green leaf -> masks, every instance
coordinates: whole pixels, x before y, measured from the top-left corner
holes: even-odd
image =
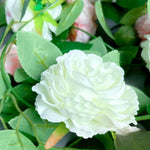
[[[88,50],[93,51],[95,51],[100,53],[101,55],[102,56],[106,54],[107,53],[107,49],[102,38],[101,37],[97,37],[97,38],[89,42],[91,45],[92,43],[92,47]]]
[[[31,79],[26,73],[23,69],[24,68],[21,68],[17,69],[14,75],[14,80],[19,83],[20,82],[27,81],[25,80]]]
[[[20,84],[16,86],[13,89],[17,94],[23,98],[23,99],[31,104],[34,104],[35,99],[36,95],[31,89],[32,87],[32,85],[24,84]],[[10,98],[9,96],[4,99],[4,100],[2,112],[8,114],[16,114],[17,116],[18,112],[15,107],[12,98],[11,100],[11,96]],[[21,109],[25,109],[26,108],[24,104],[22,102],[17,99],[17,102],[19,106]]]
[[[5,92],[6,92],[7,88],[7,87],[4,80],[3,79],[1,72],[0,70],[0,99],[2,99]]]
[[[150,136],[150,132],[140,130],[140,131],[129,133],[126,135],[119,135],[117,134],[116,142],[115,146],[116,144],[116,149],[119,150],[149,150],[150,146],[150,140],[149,142]]]
[[[129,11],[124,15],[120,21],[120,23],[126,25],[130,25],[134,24],[137,19],[141,16],[147,13],[147,9],[146,6],[141,6],[143,7],[135,8]]]
[[[104,16],[102,7],[101,0],[97,0],[99,1],[96,1],[95,5],[95,9],[98,20],[104,30],[110,38],[114,39],[114,38],[109,28],[106,23]]]
[[[69,131],[66,127],[64,123],[60,123],[57,127],[53,132],[51,135],[48,139],[45,145],[46,150],[47,149],[51,148],[56,145],[56,143],[62,139]]]
[[[117,6],[112,3],[104,2],[102,4],[103,8],[104,16],[109,19],[113,20],[114,22],[119,23],[124,13],[123,13],[121,9],[118,9],[118,7],[115,7]]]
[[[147,113],[150,114],[150,104],[147,104]]]
[[[43,20],[47,22],[52,24],[53,26],[57,27],[59,25],[57,23],[48,12],[45,12],[43,16],[42,17]]]
[[[138,114],[145,113],[146,111],[147,104],[150,104],[150,99],[145,93],[138,89],[134,87],[133,87],[138,97],[139,104],[140,110],[139,109]]]
[[[122,7],[125,8],[129,8],[129,9],[138,7],[142,6],[147,3],[147,0],[117,0],[117,4]]]
[[[102,57],[104,62],[113,62],[117,64],[118,65],[120,65],[120,55],[118,51],[117,50],[113,50],[115,51],[112,51],[108,53]]]
[[[5,0],[1,0],[0,3],[0,26],[5,25],[6,24],[5,15]]]
[[[42,36],[43,22],[42,16],[41,15],[39,16],[34,19],[34,23],[36,32]]]
[[[27,74],[31,77],[36,80],[40,80],[41,73],[45,70],[48,69],[50,65],[52,65],[56,63],[56,58],[61,55],[62,55],[60,51],[55,45],[48,41],[44,39],[39,35],[35,33],[29,32],[19,31],[17,34],[17,49],[20,62],[23,68]]]
[[[126,25],[128,26],[123,26],[119,28],[119,29],[115,34],[115,41],[118,46],[134,45],[137,43],[137,35],[135,31],[132,26]]]
[[[58,125],[56,124],[49,123],[41,119],[37,112],[36,111],[31,109],[26,109],[28,110],[24,111],[24,115],[25,115],[31,120],[35,127],[37,134],[38,137],[41,142],[44,143],[46,142],[48,138],[55,129],[55,127]],[[31,136],[35,136],[33,129],[27,120],[23,117],[21,117],[20,124],[19,123],[19,128],[18,128],[20,132],[25,133]],[[11,120],[10,119],[9,125],[14,129],[16,128],[17,122],[19,117],[17,117],[15,118]]]
[[[56,35],[59,35],[60,34],[71,26],[75,21],[81,12],[83,8],[83,4],[84,5],[82,0],[77,0],[72,3],[70,4],[69,5],[66,9],[63,10],[62,15],[60,20],[56,31]]]
[[[93,137],[99,140],[101,142],[102,142],[105,147],[105,150],[115,150],[114,143],[114,142],[111,135],[109,134],[111,133],[105,133],[107,134],[99,135],[99,134]]]
[[[121,47],[118,49],[120,53],[120,65],[123,66],[130,65],[133,59],[134,58],[135,58],[138,52],[139,48],[140,47],[134,46],[124,46],[126,47]]]
[[[0,131],[0,149],[3,150],[36,150],[36,148],[31,141],[24,136],[20,133],[16,134],[18,133],[14,130],[2,130],[4,131]]]
[[[53,41],[58,48],[60,49],[63,54],[69,52],[71,50],[76,49],[85,50],[89,50],[92,46],[92,44],[84,43],[77,42],[67,41],[55,41],[57,40]]]
[[[150,0],[148,0],[147,5],[147,9],[149,16],[150,14]]]

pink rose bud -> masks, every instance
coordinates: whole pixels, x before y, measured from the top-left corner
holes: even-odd
[[[84,4],[83,10],[82,11],[78,18],[76,20],[74,24],[75,27],[82,28],[80,29],[87,31],[85,32],[89,32],[89,33],[94,35],[96,31],[97,27],[94,21],[95,20],[96,20],[95,8],[93,4],[89,1],[87,0],[83,0]],[[70,33],[68,39],[72,41],[82,42],[87,43],[90,38],[90,36],[83,32],[77,29],[73,28]]]
[[[148,13],[138,18],[135,24],[135,28],[138,34],[139,38],[143,39],[141,40],[146,40],[146,38],[144,37],[146,34],[150,34],[150,18],[148,14]]]
[[[5,69],[9,74],[14,75],[14,74],[16,70],[16,69],[21,68],[21,65],[18,58],[17,51],[17,46],[14,44],[10,45],[12,44],[10,44],[7,49],[6,53],[5,62]],[[2,52],[2,51],[1,49],[0,52],[0,56]]]

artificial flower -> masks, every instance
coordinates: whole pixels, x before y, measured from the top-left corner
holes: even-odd
[[[141,55],[145,62],[146,62],[146,66],[150,72],[150,35],[148,34],[149,35],[145,35],[145,38],[148,40],[141,42],[142,51]]]
[[[148,13],[138,18],[135,24],[135,28],[138,34],[139,38],[143,39],[141,40],[146,40],[146,38],[144,37],[146,34],[150,34],[150,18],[148,14]]]
[[[32,21],[27,24],[22,30],[27,31],[35,32],[39,34],[49,41],[52,40],[52,34],[51,32],[55,33],[57,28],[57,22],[55,21],[60,15],[62,10],[62,6],[60,5],[56,6],[58,7],[51,8],[45,12],[41,15],[37,17]],[[22,19],[21,19],[21,17],[23,9],[23,5],[22,0],[7,0],[6,3],[5,11],[6,13],[6,21],[8,25],[10,23],[13,18],[15,22],[16,21],[18,21],[20,23],[15,23],[12,27],[13,32],[15,32],[24,24],[22,23],[28,21],[31,19],[40,11],[41,11],[42,7],[40,10],[36,10],[36,4],[34,0],[30,0],[29,4]],[[43,6],[41,3],[41,7]],[[21,22],[20,22],[20,18],[21,20]]]
[[[57,64],[52,65],[47,70],[42,73],[40,83],[33,86],[32,90],[38,93],[36,100],[36,109],[40,115],[42,119],[46,119],[51,122],[64,122],[69,130],[84,138],[89,138],[97,134],[104,134],[109,131],[116,131],[128,127],[130,123],[137,124],[134,115],[136,115],[139,108],[138,105],[137,96],[134,90],[129,86],[125,84],[124,79],[124,72],[122,68],[116,64],[112,62],[103,62],[103,60],[100,56],[93,54],[86,54],[82,51],[78,50],[73,50],[57,58]]]
[[[87,32],[94,35],[96,32],[97,27],[95,23],[96,18],[95,9],[94,5],[88,0],[83,0],[84,4],[83,10],[82,11],[78,18],[76,20],[74,24],[74,26],[86,31]],[[90,36],[82,31],[81,31],[77,29],[73,28],[70,33],[68,39],[72,41],[83,42],[85,43],[89,41],[90,37]]]
[[[14,44],[9,44],[9,45],[6,51],[7,54],[5,58],[5,69],[9,74],[14,75],[14,74],[16,70],[16,69],[21,68],[21,65],[18,58],[17,51],[17,46]],[[0,56],[2,52],[2,51],[1,49],[0,52]]]

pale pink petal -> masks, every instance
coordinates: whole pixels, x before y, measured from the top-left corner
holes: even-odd
[[[95,9],[94,5],[89,1],[87,0],[83,0],[84,4],[83,10],[82,11],[78,18],[76,20],[74,24],[74,26],[86,31],[87,32],[94,35],[96,31],[97,27],[95,23],[96,18]],[[81,31],[76,29],[72,29],[69,35],[68,39],[72,41],[82,42],[87,43],[90,38],[91,37],[87,34]]]
[[[21,65],[18,58],[17,52],[17,48],[15,44],[12,45],[12,47],[10,44],[7,50],[8,53],[7,54],[5,58],[5,68],[8,73],[12,75],[14,75],[14,74],[16,70],[16,69],[21,68]],[[11,46],[10,51],[8,52],[10,46]],[[1,49],[0,56],[2,51]]]
[[[143,39],[141,40],[146,40],[146,37],[145,39],[144,35],[149,34],[150,34],[150,18],[148,14],[146,14],[137,19],[136,23],[135,24],[135,28],[138,34],[139,38]]]

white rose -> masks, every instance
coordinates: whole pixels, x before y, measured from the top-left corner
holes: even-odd
[[[51,9],[50,9],[43,14],[39,16],[39,20],[41,17],[41,20],[36,21],[34,20],[27,24],[22,30],[27,31],[36,32],[42,36],[46,39],[50,41],[51,39],[52,41],[52,33],[50,32],[54,32],[55,34],[57,26],[54,25],[50,22],[51,18],[55,20],[56,19],[60,16],[62,10],[62,6],[60,5]],[[8,25],[10,23],[13,18],[14,20],[15,21],[20,21],[22,12],[23,10],[23,5],[22,0],[7,0],[6,3],[5,9],[6,15],[6,21]],[[37,4],[32,0],[30,0],[29,4],[21,21],[22,22],[28,21],[33,18],[38,11],[35,11],[33,7],[34,6]],[[13,32],[15,32],[24,24],[22,23],[15,23],[12,27]],[[48,17],[49,14],[49,19]],[[41,27],[42,25],[42,29]]]
[[[150,72],[150,35],[145,35],[145,38],[148,40],[141,42],[142,51],[141,55],[145,62],[146,62],[146,66]]]
[[[86,138],[92,137],[93,135],[106,133],[108,131],[116,131],[125,127],[128,127],[130,123],[136,124],[134,115],[137,115],[138,105],[137,96],[135,92],[132,88],[125,84],[124,79],[124,73],[123,69],[114,63],[110,62],[103,62],[102,58],[94,54],[86,54],[82,51],[78,50],[74,50],[57,58],[57,64],[50,66],[48,70],[44,71],[41,76],[41,81],[33,87],[33,91],[37,92],[38,94],[35,105],[36,105],[36,109],[40,115],[42,119],[46,119],[51,122],[64,122],[69,130],[76,133],[79,136]]]

